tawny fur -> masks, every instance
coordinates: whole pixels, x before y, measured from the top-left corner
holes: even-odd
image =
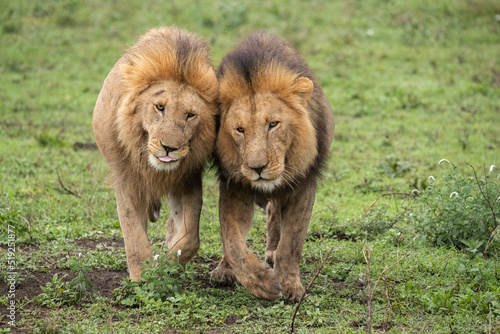
[[[176,225],[179,219],[191,219],[189,228],[193,234],[193,248],[180,260],[185,263],[197,251],[197,233],[199,214],[201,207],[201,173],[206,163],[211,157],[215,141],[218,87],[208,44],[189,32],[172,26],[150,30],[125,52],[110,72],[99,95],[94,112],[93,127],[97,144],[109,166],[112,184],[115,190],[120,221],[124,235],[130,274],[135,281],[139,279],[141,262],[151,255],[146,232],[147,218],[157,220],[161,197],[169,195],[170,205],[182,211],[177,219],[173,213],[167,224],[169,247],[179,241],[175,235],[182,228]],[[178,160],[169,167],[164,167],[158,156],[173,154]],[[174,153],[169,153],[163,146],[176,146],[165,142],[172,142],[181,145]],[[192,207],[186,201],[193,196],[196,207]],[[164,106],[165,110],[161,111],[155,106]],[[185,237],[183,244],[190,239]]]
[[[251,35],[223,58],[217,73],[220,87],[219,98],[221,109],[220,127],[216,143],[216,161],[219,168],[221,197],[219,209],[225,256],[212,275],[226,279],[236,279],[258,298],[274,300],[283,294],[293,300],[299,300],[305,291],[300,281],[299,265],[303,246],[314,201],[317,179],[326,160],[333,137],[334,125],[332,110],[325,95],[305,62],[283,39],[261,31]],[[253,204],[259,196],[268,199],[266,263],[274,264],[274,269],[259,263],[256,256],[247,249],[245,240],[253,218]]]

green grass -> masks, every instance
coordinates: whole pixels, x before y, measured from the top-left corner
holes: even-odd
[[[373,305],[373,331],[447,333],[494,333],[500,331],[499,244],[493,243],[488,257],[449,246],[431,247],[417,227],[423,213],[419,199],[388,195],[370,206],[380,193],[426,191],[432,174],[440,183],[449,171],[437,164],[443,157],[455,163],[465,178],[474,176],[468,162],[483,176],[483,166],[497,165],[495,177],[500,169],[500,4],[493,0],[459,1],[430,0],[388,1],[212,1],[27,1],[4,1],[0,17],[0,219],[2,226],[1,277],[7,276],[7,225],[15,226],[17,271],[21,273],[18,290],[36,273],[69,269],[81,262],[91,271],[123,271],[127,268],[123,248],[109,243],[121,239],[113,191],[105,186],[106,166],[98,150],[73,150],[74,143],[93,143],[91,122],[94,104],[106,75],[128,46],[151,27],[174,24],[197,33],[210,43],[215,64],[249,32],[262,28],[283,36],[297,48],[316,74],[335,112],[336,134],[327,168],[318,192],[301,265],[304,285],[309,283],[330,247],[334,250],[310,290],[310,297],[302,304],[295,325],[300,333],[364,332],[369,299]],[[267,302],[255,299],[240,286],[226,287],[210,284],[210,267],[222,254],[217,206],[217,183],[213,171],[204,177],[204,205],[201,221],[201,246],[193,267],[198,274],[175,301],[151,301],[135,308],[121,306],[102,293],[81,304],[48,308],[30,297],[17,299],[16,325],[10,332],[61,333],[203,332],[272,333],[289,332],[294,304],[287,301]],[[251,249],[262,257],[265,245],[265,218],[259,213],[249,238]],[[155,240],[155,251],[160,249],[166,215],[164,211],[159,221],[149,225],[149,238]],[[7,298],[1,297],[0,332],[8,332],[6,313]],[[371,253],[370,268],[363,256]],[[368,271],[373,297],[369,296]]]

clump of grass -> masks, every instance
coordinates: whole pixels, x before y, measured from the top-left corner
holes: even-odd
[[[54,135],[48,132],[44,132],[37,136],[36,135],[36,139],[39,144],[43,147],[60,147],[64,145],[64,141],[61,139],[60,134]]]

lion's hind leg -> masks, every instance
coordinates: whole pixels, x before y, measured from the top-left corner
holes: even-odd
[[[156,199],[152,201],[153,202],[149,205],[148,212],[149,220],[152,222],[156,222],[159,218],[160,214],[160,210],[162,205],[161,200],[157,199]]]
[[[276,252],[279,242],[281,235],[281,206],[276,200],[268,202],[266,210],[267,214],[267,232],[266,243],[265,262],[273,267],[276,257]]]

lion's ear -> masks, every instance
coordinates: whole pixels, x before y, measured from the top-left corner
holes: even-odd
[[[314,86],[313,82],[309,79],[305,77],[300,77],[295,80],[293,88],[294,92],[302,98],[304,102],[306,102],[310,99],[313,92]]]

